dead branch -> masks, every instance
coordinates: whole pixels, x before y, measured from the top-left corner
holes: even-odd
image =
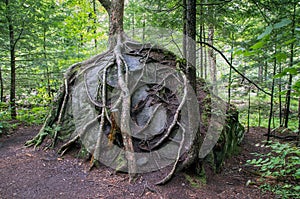
[[[208,43],[200,41],[198,43],[206,45],[218,52],[221,56],[232,69],[241,76],[245,79],[250,83],[254,85],[256,88],[260,90],[264,93],[270,96],[272,95],[268,92],[264,90],[254,82],[247,77],[235,68],[228,60],[222,52],[212,45]]]

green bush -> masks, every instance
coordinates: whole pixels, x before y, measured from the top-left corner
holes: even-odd
[[[268,142],[267,145],[261,145],[261,147],[270,147],[270,152],[266,154],[262,154],[254,153],[254,155],[258,157],[256,159],[248,160],[247,163],[256,167],[258,167],[265,184],[260,187],[264,189],[272,191],[283,198],[300,198],[300,184],[299,186],[300,178],[300,148],[287,143],[282,144],[278,142]],[[268,179],[274,179],[275,181],[268,181]]]
[[[6,113],[4,112],[0,112],[0,136],[7,132],[7,131],[9,128],[9,123],[7,122]]]
[[[48,108],[46,107],[40,106],[42,107],[34,107],[30,109],[19,109],[18,112],[18,120],[25,123],[30,124],[42,124],[44,121],[48,113]]]

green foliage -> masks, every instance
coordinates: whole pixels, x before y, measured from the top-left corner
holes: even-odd
[[[8,133],[12,130],[16,128],[18,125],[18,123],[11,123],[9,122],[10,120],[9,112],[5,111],[1,112],[0,113],[0,136],[1,136]]]
[[[41,124],[45,121],[44,120],[48,113],[49,109],[46,107],[33,107],[35,108],[25,109],[20,109],[18,112],[18,116],[17,118],[18,120],[28,124]]]
[[[203,168],[200,174],[196,176],[192,176],[188,174],[184,174],[185,178],[189,183],[191,187],[198,188],[198,189],[202,187],[201,186],[205,185],[207,183],[204,169]]]
[[[256,167],[258,167],[262,177],[265,183],[261,188],[269,190],[279,195],[283,198],[295,198],[300,197],[299,193],[300,187],[299,183],[300,179],[300,148],[287,143],[269,142],[264,145],[257,144],[256,146],[266,147],[270,147],[270,152],[266,154],[261,154],[255,153],[256,159],[248,160],[247,163]],[[275,179],[277,183],[272,183],[267,179]]]

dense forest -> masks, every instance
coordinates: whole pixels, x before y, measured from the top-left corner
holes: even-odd
[[[248,163],[257,166],[262,176],[276,178],[285,183],[282,187],[266,185],[262,187],[288,198],[296,196],[300,189],[300,157],[299,143],[300,123],[300,54],[300,2],[296,0],[222,0],[178,0],[174,1],[164,0],[125,0],[124,21],[124,30],[127,36],[143,44],[150,43],[155,44],[174,53],[178,64],[185,62],[189,52],[186,48],[188,40],[183,39],[186,35],[195,41],[195,71],[196,79],[202,79],[209,85],[214,85],[223,100],[237,107],[240,121],[247,131],[253,126],[266,128],[265,141],[273,150],[268,154],[257,154],[257,159],[249,160]],[[39,1],[27,0],[2,0],[0,4],[0,39],[2,44],[0,54],[0,135],[9,133],[22,124],[39,125],[44,122],[55,96],[64,80],[64,74],[70,66],[106,51],[109,44],[109,19],[104,5],[95,0],[43,0]],[[187,70],[187,75],[192,74]]]

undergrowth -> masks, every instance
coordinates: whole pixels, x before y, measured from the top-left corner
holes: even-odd
[[[285,143],[273,142],[271,141],[259,146],[264,147],[270,147],[270,152],[266,154],[253,153],[257,158],[247,161],[248,164],[258,167],[263,185],[261,185],[261,189],[271,191],[278,195],[282,198],[300,198],[300,148],[289,143]]]

